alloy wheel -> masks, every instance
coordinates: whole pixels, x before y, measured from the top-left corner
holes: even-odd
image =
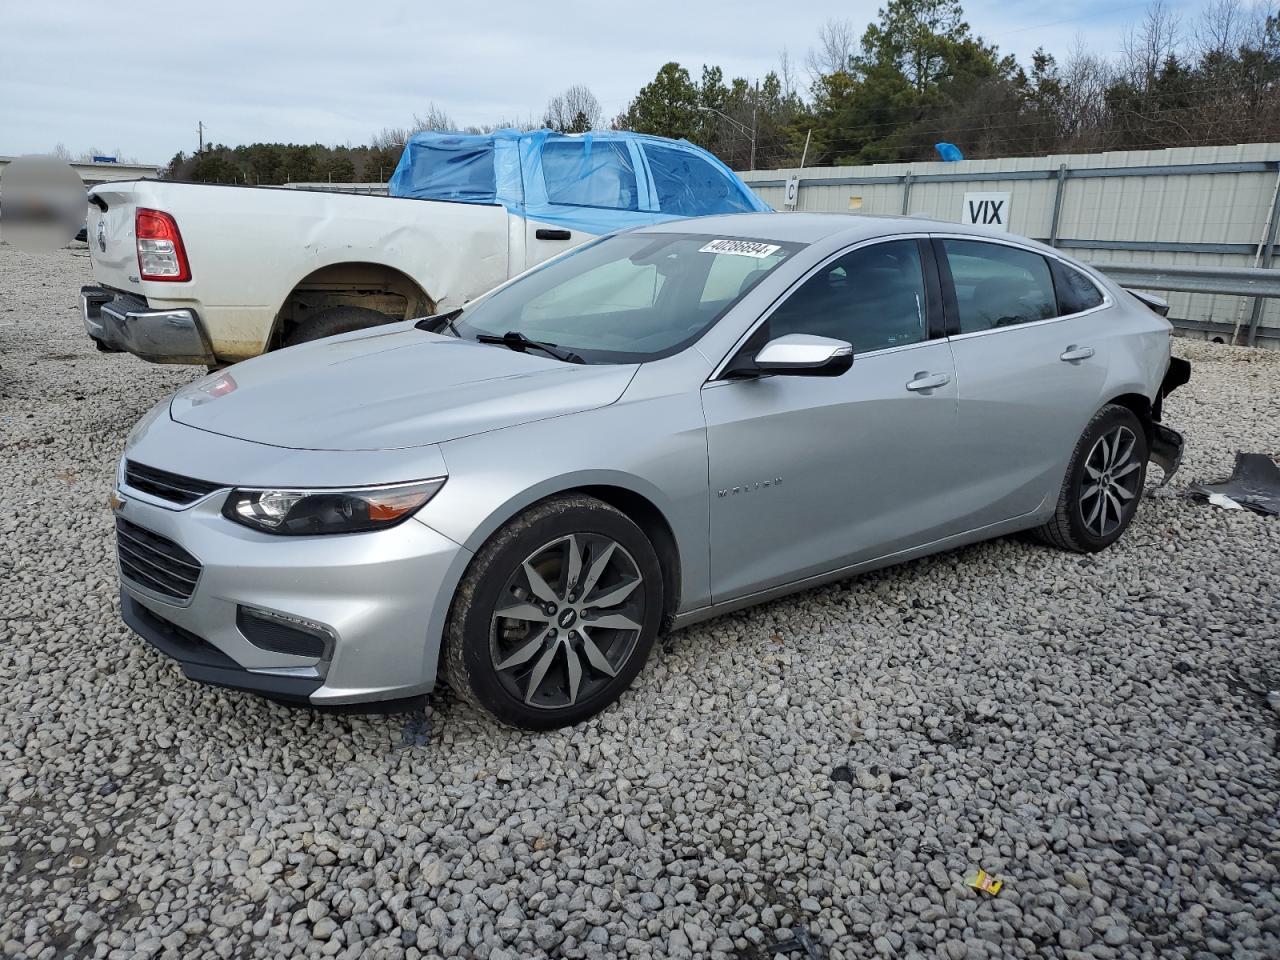
[[[594,695],[617,675],[635,650],[645,617],[646,592],[637,562],[621,544],[604,535],[577,532],[549,542],[527,557],[507,578],[490,624],[490,654],[493,668],[507,692],[529,706],[546,709],[568,708]]]
[[[1128,426],[1118,426],[1096,441],[1085,462],[1085,472],[1082,480],[1079,504],[1085,527],[1093,534],[1100,537],[1107,537],[1120,526],[1125,508],[1138,495],[1142,464],[1138,456],[1136,436]]]

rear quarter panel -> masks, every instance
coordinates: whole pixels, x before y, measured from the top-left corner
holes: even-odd
[[[1096,315],[1095,328],[1106,344],[1108,360],[1103,402],[1127,394],[1138,394],[1153,402],[1169,363],[1173,328],[1169,322],[1115,284],[1090,271],[1091,275],[1099,280],[1113,300],[1113,307]]]

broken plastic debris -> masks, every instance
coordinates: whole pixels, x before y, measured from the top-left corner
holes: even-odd
[[[1226,495],[1219,493],[1210,493],[1207,499],[1209,504],[1228,509],[1237,510],[1244,509],[1241,505]]]
[[[965,878],[965,883],[977,890],[993,896],[998,894],[1003,885],[1003,881],[989,874],[984,870],[978,868],[975,872]]]
[[[790,937],[780,940],[769,949],[768,956],[775,958],[779,956],[787,957],[800,956],[807,960],[823,960],[824,955],[818,942],[814,939],[803,926],[795,928]]]
[[[1280,469],[1271,457],[1263,454],[1238,452],[1232,474],[1228,480],[1212,484],[1191,484],[1188,492],[1194,497],[1199,497],[1219,506],[1247,508],[1261,514],[1280,515]]]

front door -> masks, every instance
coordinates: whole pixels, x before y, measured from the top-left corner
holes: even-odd
[[[825,263],[787,296],[747,343],[753,352],[770,339],[790,333],[815,334],[851,342],[855,356],[851,369],[837,378],[772,375],[755,379],[711,381],[702,391],[708,431],[712,592],[716,603],[930,542],[955,531],[949,504],[949,464],[955,453],[957,390],[949,343],[931,335],[929,286],[924,273],[929,254],[915,238],[864,245]]]

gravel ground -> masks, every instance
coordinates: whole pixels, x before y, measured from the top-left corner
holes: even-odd
[[[90,276],[83,248],[36,258],[0,246],[0,955],[11,958],[68,956],[669,957],[765,958],[788,930],[807,931],[828,957],[1280,957],[1280,720],[1263,695],[1280,684],[1279,521],[1192,503],[1179,494],[1190,481],[1225,478],[1237,449],[1280,454],[1280,355],[1182,341],[1196,378],[1167,404],[1169,420],[1188,434],[1188,461],[1172,487],[1145,502],[1129,535],[1105,554],[1079,558],[1007,538],[724,617],[667,638],[622,704],[577,729],[535,736],[499,727],[442,691],[419,715],[323,715],[195,685],[120,624],[107,493],[124,435],[153,401],[199,372],[93,352],[79,325],[77,287]],[[979,865],[1005,880],[996,897],[966,888],[963,877]]]

